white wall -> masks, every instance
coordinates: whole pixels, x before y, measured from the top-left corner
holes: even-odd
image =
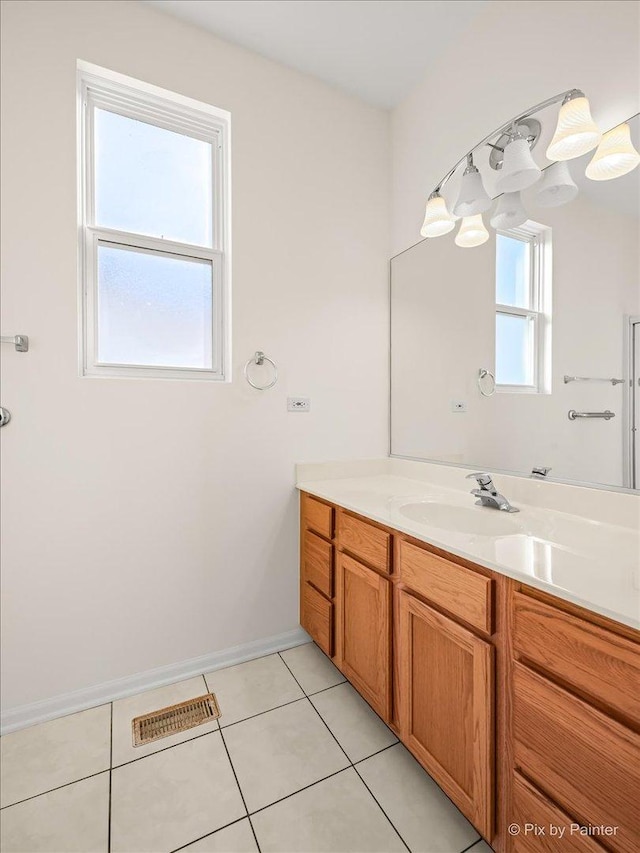
[[[477,15],[459,38],[434,60],[426,77],[392,114],[392,213],[394,254],[417,242],[428,194],[454,163],[485,135],[527,107],[572,87],[582,88],[589,97],[596,121],[603,127],[611,127],[640,110],[638,36],[640,20],[640,5],[634,0],[556,0],[493,0]]]
[[[32,351],[22,355],[3,347],[3,404],[13,412],[13,422],[2,430],[3,510],[3,707],[13,707],[283,632],[297,626],[297,503],[293,488],[295,461],[382,455],[387,450],[388,115],[307,78],[134,2],[3,2],[2,50],[3,334],[28,333]],[[233,124],[233,384],[78,378],[77,358],[76,185],[75,74],[79,58],[230,110]],[[280,383],[265,395],[250,389],[241,376],[243,363],[260,348],[280,365]],[[286,413],[286,394],[310,395],[310,415]]]

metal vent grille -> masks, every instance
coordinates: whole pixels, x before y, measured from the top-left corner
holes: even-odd
[[[133,747],[141,746],[154,741],[192,728],[220,717],[220,710],[215,695],[211,693],[197,698],[164,708],[149,714],[137,717],[132,720]]]

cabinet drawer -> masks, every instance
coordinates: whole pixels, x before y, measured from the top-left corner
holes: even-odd
[[[490,578],[444,559],[403,540],[400,540],[400,575],[402,582],[429,600],[483,632],[488,634],[492,634],[492,586],[493,582]]]
[[[305,498],[304,514],[306,526],[328,539],[333,538],[334,522],[334,508],[307,495]]]
[[[640,646],[609,631],[521,593],[516,593],[514,597],[515,620],[514,629],[514,648],[517,653],[593,698],[640,724]]]
[[[333,656],[333,604],[307,583],[305,583],[302,592],[300,621],[302,626],[310,635],[321,649],[329,656]]]
[[[511,838],[510,850],[514,853],[576,853],[603,853],[603,849],[589,836],[580,834],[577,824],[566,814],[521,776],[517,772],[514,776],[512,796],[512,807],[509,817],[509,823],[519,826],[520,834]],[[544,835],[534,833],[532,825],[544,829]]]
[[[307,530],[304,534],[303,545],[303,555],[304,579],[330,599],[333,595],[333,546],[315,534]]]
[[[387,573],[390,571],[391,535],[367,522],[341,512],[339,520],[339,542],[340,546],[368,564]]]
[[[615,836],[599,838],[600,843],[615,850],[635,853],[640,847],[637,797],[640,790],[640,736],[521,664],[514,663],[513,702],[514,757],[516,766],[575,820],[582,824],[617,827]]]

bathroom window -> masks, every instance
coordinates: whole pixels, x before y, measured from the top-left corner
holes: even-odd
[[[551,319],[551,229],[531,221],[516,229],[496,232],[496,306],[495,329],[495,367],[496,389],[505,392],[550,393]]]
[[[83,66],[79,70],[81,218],[80,251],[83,317],[82,375],[186,379],[228,380],[230,346],[228,247],[229,170],[228,165],[229,113],[111,73]]]

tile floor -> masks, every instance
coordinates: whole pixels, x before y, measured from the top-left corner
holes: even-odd
[[[4,853],[94,853],[161,853],[183,849],[187,853],[394,853],[463,853],[490,853],[490,848],[319,649],[311,643],[16,732],[1,738],[0,850]],[[215,692],[223,713],[220,720],[136,749],[131,746],[131,718],[209,691]]]

